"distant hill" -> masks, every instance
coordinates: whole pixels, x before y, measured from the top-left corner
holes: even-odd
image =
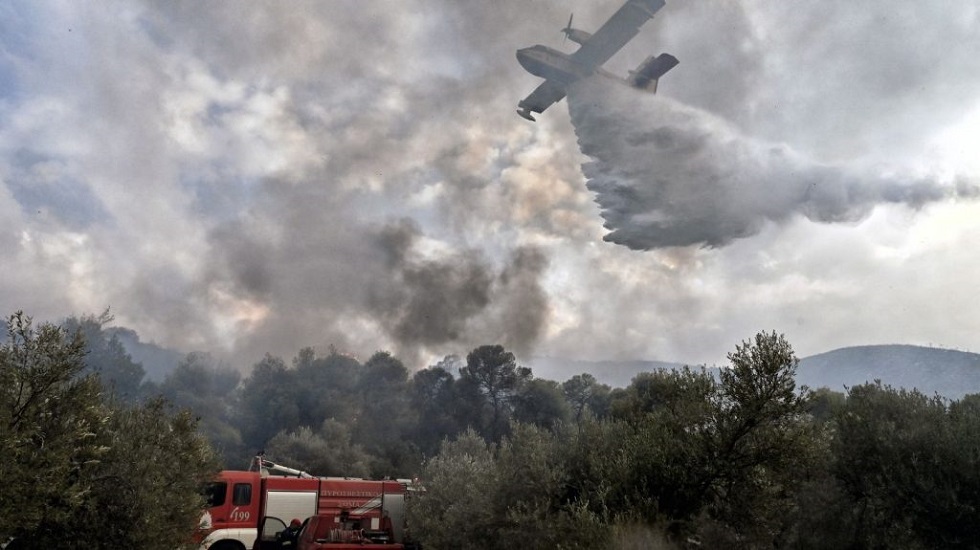
[[[801,359],[796,381],[814,388],[827,387],[836,391],[843,391],[845,386],[849,387],[878,379],[883,383],[898,388],[914,388],[927,395],[937,394],[952,399],[958,399],[969,393],[980,393],[980,354],[945,349],[905,345],[875,345],[843,348]]]
[[[824,387],[843,392],[845,388],[877,380],[897,388],[914,388],[928,395],[938,394],[951,399],[958,399],[969,393],[980,393],[980,354],[945,349],[905,345],[874,345],[843,348],[801,359],[797,374],[797,383],[814,388]],[[562,382],[577,374],[588,372],[601,382],[614,387],[626,387],[639,372],[680,368],[683,364],[660,361],[586,361],[555,358],[534,358],[521,364],[531,367],[535,376]]]
[[[185,354],[150,343],[141,342],[138,335],[134,330],[122,327],[110,327],[105,330],[108,337],[116,336],[126,349],[133,361],[143,366],[147,380],[159,382],[163,381],[167,374],[175,369],[180,360],[184,358]]]

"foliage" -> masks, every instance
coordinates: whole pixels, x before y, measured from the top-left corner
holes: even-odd
[[[561,446],[551,433],[535,426],[514,425],[511,436],[498,448],[470,429],[454,442],[444,442],[440,454],[428,461],[423,472],[424,490],[410,501],[408,512],[414,535],[428,547],[453,549],[478,546],[482,548],[597,548],[607,536],[607,530],[583,502],[561,502],[561,497],[565,483],[566,470]]]
[[[560,386],[577,424],[581,422],[586,414],[592,414],[598,417],[604,417],[608,413],[610,398],[610,389],[608,385],[600,384],[592,374],[585,373],[572,376]]]
[[[160,386],[159,393],[171,403],[180,408],[188,410],[200,419],[199,428],[202,433],[222,456],[226,464],[234,464],[236,459],[240,460],[245,454],[244,445],[234,417],[237,396],[235,391],[239,384],[241,376],[238,371],[217,363],[209,354],[194,352],[186,355]]]
[[[587,503],[581,499],[569,499],[564,490],[569,481],[567,459],[564,447],[554,433],[533,425],[515,424],[509,437],[500,445],[495,463],[500,481],[494,492],[497,516],[507,518],[497,533],[503,549],[524,546],[538,548],[594,548],[607,534],[598,516],[588,509]]]
[[[658,371],[637,376],[621,397],[612,404],[613,415],[626,422],[628,429],[623,440],[626,479],[614,486],[613,501],[616,514],[686,521],[697,515],[709,501],[715,480],[713,459],[717,452],[718,387],[713,378],[703,371],[685,369],[678,371]]]
[[[114,320],[108,309],[98,316],[90,315],[79,317],[71,316],[64,321],[63,327],[67,334],[79,333],[85,343],[86,351],[84,360],[87,371],[99,374],[103,384],[118,398],[126,402],[137,402],[142,395],[141,386],[145,373],[142,365],[134,362],[116,335],[109,335],[105,329]]]
[[[532,379],[524,384],[512,399],[513,409],[512,417],[515,421],[534,425],[545,428],[549,428],[568,421],[570,414],[570,409],[558,383],[550,380],[538,379]]]
[[[71,337],[61,328],[48,324],[34,328],[29,317],[18,311],[7,320],[8,341],[0,347],[0,457],[0,477],[4,484],[0,501],[0,537],[14,533],[35,530],[45,517],[61,522],[83,504],[89,489],[87,478],[89,472],[107,451],[96,436],[105,428],[107,420],[101,397],[99,382],[93,374],[84,375],[84,342],[78,333]]]
[[[423,471],[424,489],[408,503],[408,522],[415,538],[422,540],[427,547],[448,549],[469,547],[476,541],[494,541],[493,525],[499,520],[494,515],[493,500],[494,491],[498,485],[491,447],[475,431],[469,430],[454,442],[444,442],[439,454],[428,461]]]
[[[825,387],[814,390],[807,405],[806,412],[812,416],[814,420],[821,424],[832,420],[834,415],[846,404],[846,397],[844,393],[833,391]]]
[[[492,442],[499,442],[506,431],[508,418],[513,400],[523,385],[531,379],[531,369],[518,366],[514,355],[499,345],[485,345],[475,349],[468,354],[466,364],[460,371],[460,378],[479,390],[480,395],[484,396],[489,412],[482,426]]]
[[[417,447],[410,441],[403,441],[402,434],[410,433],[417,421],[411,408],[407,390],[408,382],[408,371],[402,363],[387,352],[377,352],[362,365],[353,393],[354,403],[357,411],[353,425],[354,438],[374,457],[370,473],[376,477],[398,477],[399,473],[416,472],[419,463]]]
[[[331,476],[369,477],[371,457],[360,445],[352,443],[349,429],[345,424],[329,418],[323,422],[318,431],[305,426],[292,431],[282,431],[270,440],[266,448],[267,455],[275,458],[277,462],[318,475]]]
[[[36,328],[19,312],[8,320],[8,341],[0,349],[0,450],[7,459],[0,466],[6,484],[0,500],[0,534],[29,535],[29,546],[59,547],[66,532],[89,547],[174,548],[193,530],[201,503],[195,489],[216,467],[204,437],[221,447],[230,463],[264,447],[273,460],[320,475],[414,477],[421,473],[425,489],[409,501],[412,533],[429,547],[448,548],[680,548],[692,546],[730,548],[971,548],[980,546],[980,529],[974,521],[980,502],[980,394],[954,402],[872,383],[852,388],[847,394],[796,387],[794,378],[797,361],[786,339],[774,332],[758,334],[729,353],[730,367],[713,376],[703,369],[660,370],[638,375],[627,388],[611,389],[584,373],[561,383],[536,378],[501,346],[481,346],[469,352],[464,365],[455,355],[413,374],[389,352],[378,352],[364,362],[331,349],[325,357],[303,348],[290,364],[269,354],[244,377],[204,354],[190,353],[157,389],[164,398],[187,410],[175,414],[159,398],[134,408],[149,392],[138,367],[103,329],[110,315],[66,320],[77,334],[47,324]],[[108,379],[111,389],[104,397],[99,375]]]
[[[980,527],[975,520],[980,504],[980,415],[976,405],[978,396],[969,396],[947,407],[940,397],[927,397],[916,391],[896,391],[877,382],[852,388],[848,393],[846,406],[836,416],[838,434],[834,445],[836,461],[834,470],[853,506],[851,518],[854,541],[860,546],[885,548],[914,547],[975,548],[980,544]]]
[[[731,368],[721,372],[720,399],[716,438],[711,467],[712,486],[717,498],[710,511],[712,516],[727,526],[738,540],[749,540],[766,545],[775,536],[784,517],[792,508],[792,501],[788,496],[795,477],[806,473],[811,466],[812,451],[819,441],[819,434],[805,413],[810,395],[807,389],[797,390],[794,377],[798,361],[785,338],[773,332],[757,334],[753,341],[741,343],[729,357]]]
[[[810,469],[821,442],[806,412],[808,393],[796,390],[793,378],[796,360],[783,336],[762,333],[730,355],[732,367],[717,381],[703,370],[659,371],[638,376],[611,404],[612,420],[597,420],[586,414],[585,396],[593,382],[583,376],[564,386],[583,412],[573,427],[559,422],[550,431],[531,424],[514,423],[498,446],[479,446],[474,433],[444,447],[442,453],[428,461],[425,468],[426,492],[413,504],[420,540],[441,548],[478,541],[484,546],[594,547],[614,543],[628,546],[642,540],[665,547],[700,539],[712,546],[770,546],[777,543],[787,514],[793,510],[793,474]],[[546,381],[526,380],[507,398],[516,418],[522,413],[522,395],[559,394],[559,386]],[[489,393],[487,381],[481,383],[484,395]]]
[[[199,520],[203,501],[198,492],[200,484],[213,476],[217,465],[207,441],[198,433],[196,420],[186,411],[171,415],[162,399],[135,407],[120,401],[103,401],[97,376],[84,373],[82,331],[69,338],[63,329],[48,324],[33,330],[30,319],[17,312],[8,321],[9,342],[0,348],[0,371],[2,378],[2,442],[5,459],[1,466],[5,484],[0,513],[0,533],[17,536],[19,548],[89,547],[94,548],[119,547],[173,549],[185,542]]]
[[[451,373],[439,366],[435,366],[417,371],[412,378],[409,391],[410,395],[410,406],[417,418],[417,427],[415,431],[415,442],[423,456],[431,456],[437,453],[441,441],[447,437],[454,437],[462,431],[458,419],[456,381]]]
[[[299,384],[300,378],[296,376],[296,371],[288,369],[282,359],[267,354],[264,359],[254,366],[250,376],[243,382],[241,391],[240,428],[243,440],[247,449],[261,450],[271,437],[284,430],[293,430],[300,426],[301,407],[297,396],[298,388],[310,386],[314,383]]]
[[[105,431],[98,438],[107,452],[87,477],[89,490],[82,504],[61,522],[47,517],[35,532],[27,536],[31,547],[50,548],[64,546],[66,533],[71,533],[71,541],[79,547],[110,547],[170,550],[184,542],[198,524],[204,503],[199,491],[200,485],[212,478],[217,469],[215,457],[206,440],[198,434],[195,419],[186,411],[170,414],[164,401],[158,398],[138,407],[113,405]]]
[[[362,365],[354,358],[331,349],[330,353],[324,357],[318,357],[311,348],[305,348],[293,361],[293,370],[288,371],[280,382],[281,388],[273,391],[283,394],[282,405],[295,404],[297,408],[295,424],[316,427],[329,418],[354,418],[357,414],[358,381],[363,371]],[[294,426],[282,424],[280,428],[290,428]],[[261,446],[261,441],[252,441],[256,445]],[[291,394],[291,398],[284,397]]]
[[[265,451],[281,463],[289,456],[307,465],[318,465],[309,471],[324,474],[318,467],[326,467],[334,475],[361,475],[403,477],[415,471],[420,461],[419,449],[404,434],[412,432],[418,422],[411,408],[408,371],[400,361],[386,352],[378,352],[363,364],[332,349],[326,357],[318,357],[312,348],[304,348],[293,361],[291,369],[279,358],[267,356],[253,367],[251,374],[242,385],[238,401],[240,424],[246,448]],[[312,456],[312,450],[338,444],[337,452],[318,459]],[[362,473],[345,472],[341,467],[347,463]],[[330,441],[334,435],[342,436],[342,441]]]

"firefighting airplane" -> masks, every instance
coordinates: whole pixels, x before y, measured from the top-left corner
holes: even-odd
[[[665,0],[629,0],[594,34],[572,28],[572,16],[565,28],[560,31],[569,39],[581,45],[573,54],[566,54],[542,45],[517,50],[517,60],[531,74],[546,79],[529,96],[519,102],[517,114],[530,121],[535,120],[531,113],[540,113],[565,96],[568,86],[577,81],[596,73],[615,78],[616,77],[600,67],[637,34],[640,27],[665,5]],[[656,57],[650,56],[639,65],[625,80],[630,86],[655,92],[659,78],[679,63],[674,56],[665,53]]]

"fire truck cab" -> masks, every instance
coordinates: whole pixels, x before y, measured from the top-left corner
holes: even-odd
[[[258,457],[258,471],[222,471],[207,489],[209,508],[205,511],[198,537],[201,550],[283,550],[295,547],[295,541],[285,541],[282,535],[293,519],[304,521],[314,516],[322,518],[317,522],[332,521],[338,530],[343,530],[343,522],[356,518],[358,535],[374,533],[379,539],[387,528],[388,543],[402,542],[404,535],[404,503],[410,482],[406,480],[370,480],[311,476],[303,472],[283,467]],[[286,475],[274,475],[273,470],[283,471]]]

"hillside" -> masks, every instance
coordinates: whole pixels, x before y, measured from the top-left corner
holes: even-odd
[[[969,393],[980,393],[980,354],[945,349],[905,345],[875,345],[843,348],[801,359],[796,381],[814,388],[825,386],[837,391],[843,391],[845,386],[853,386],[878,379],[892,387],[915,388],[928,395],[938,394],[951,399],[957,399]]]

